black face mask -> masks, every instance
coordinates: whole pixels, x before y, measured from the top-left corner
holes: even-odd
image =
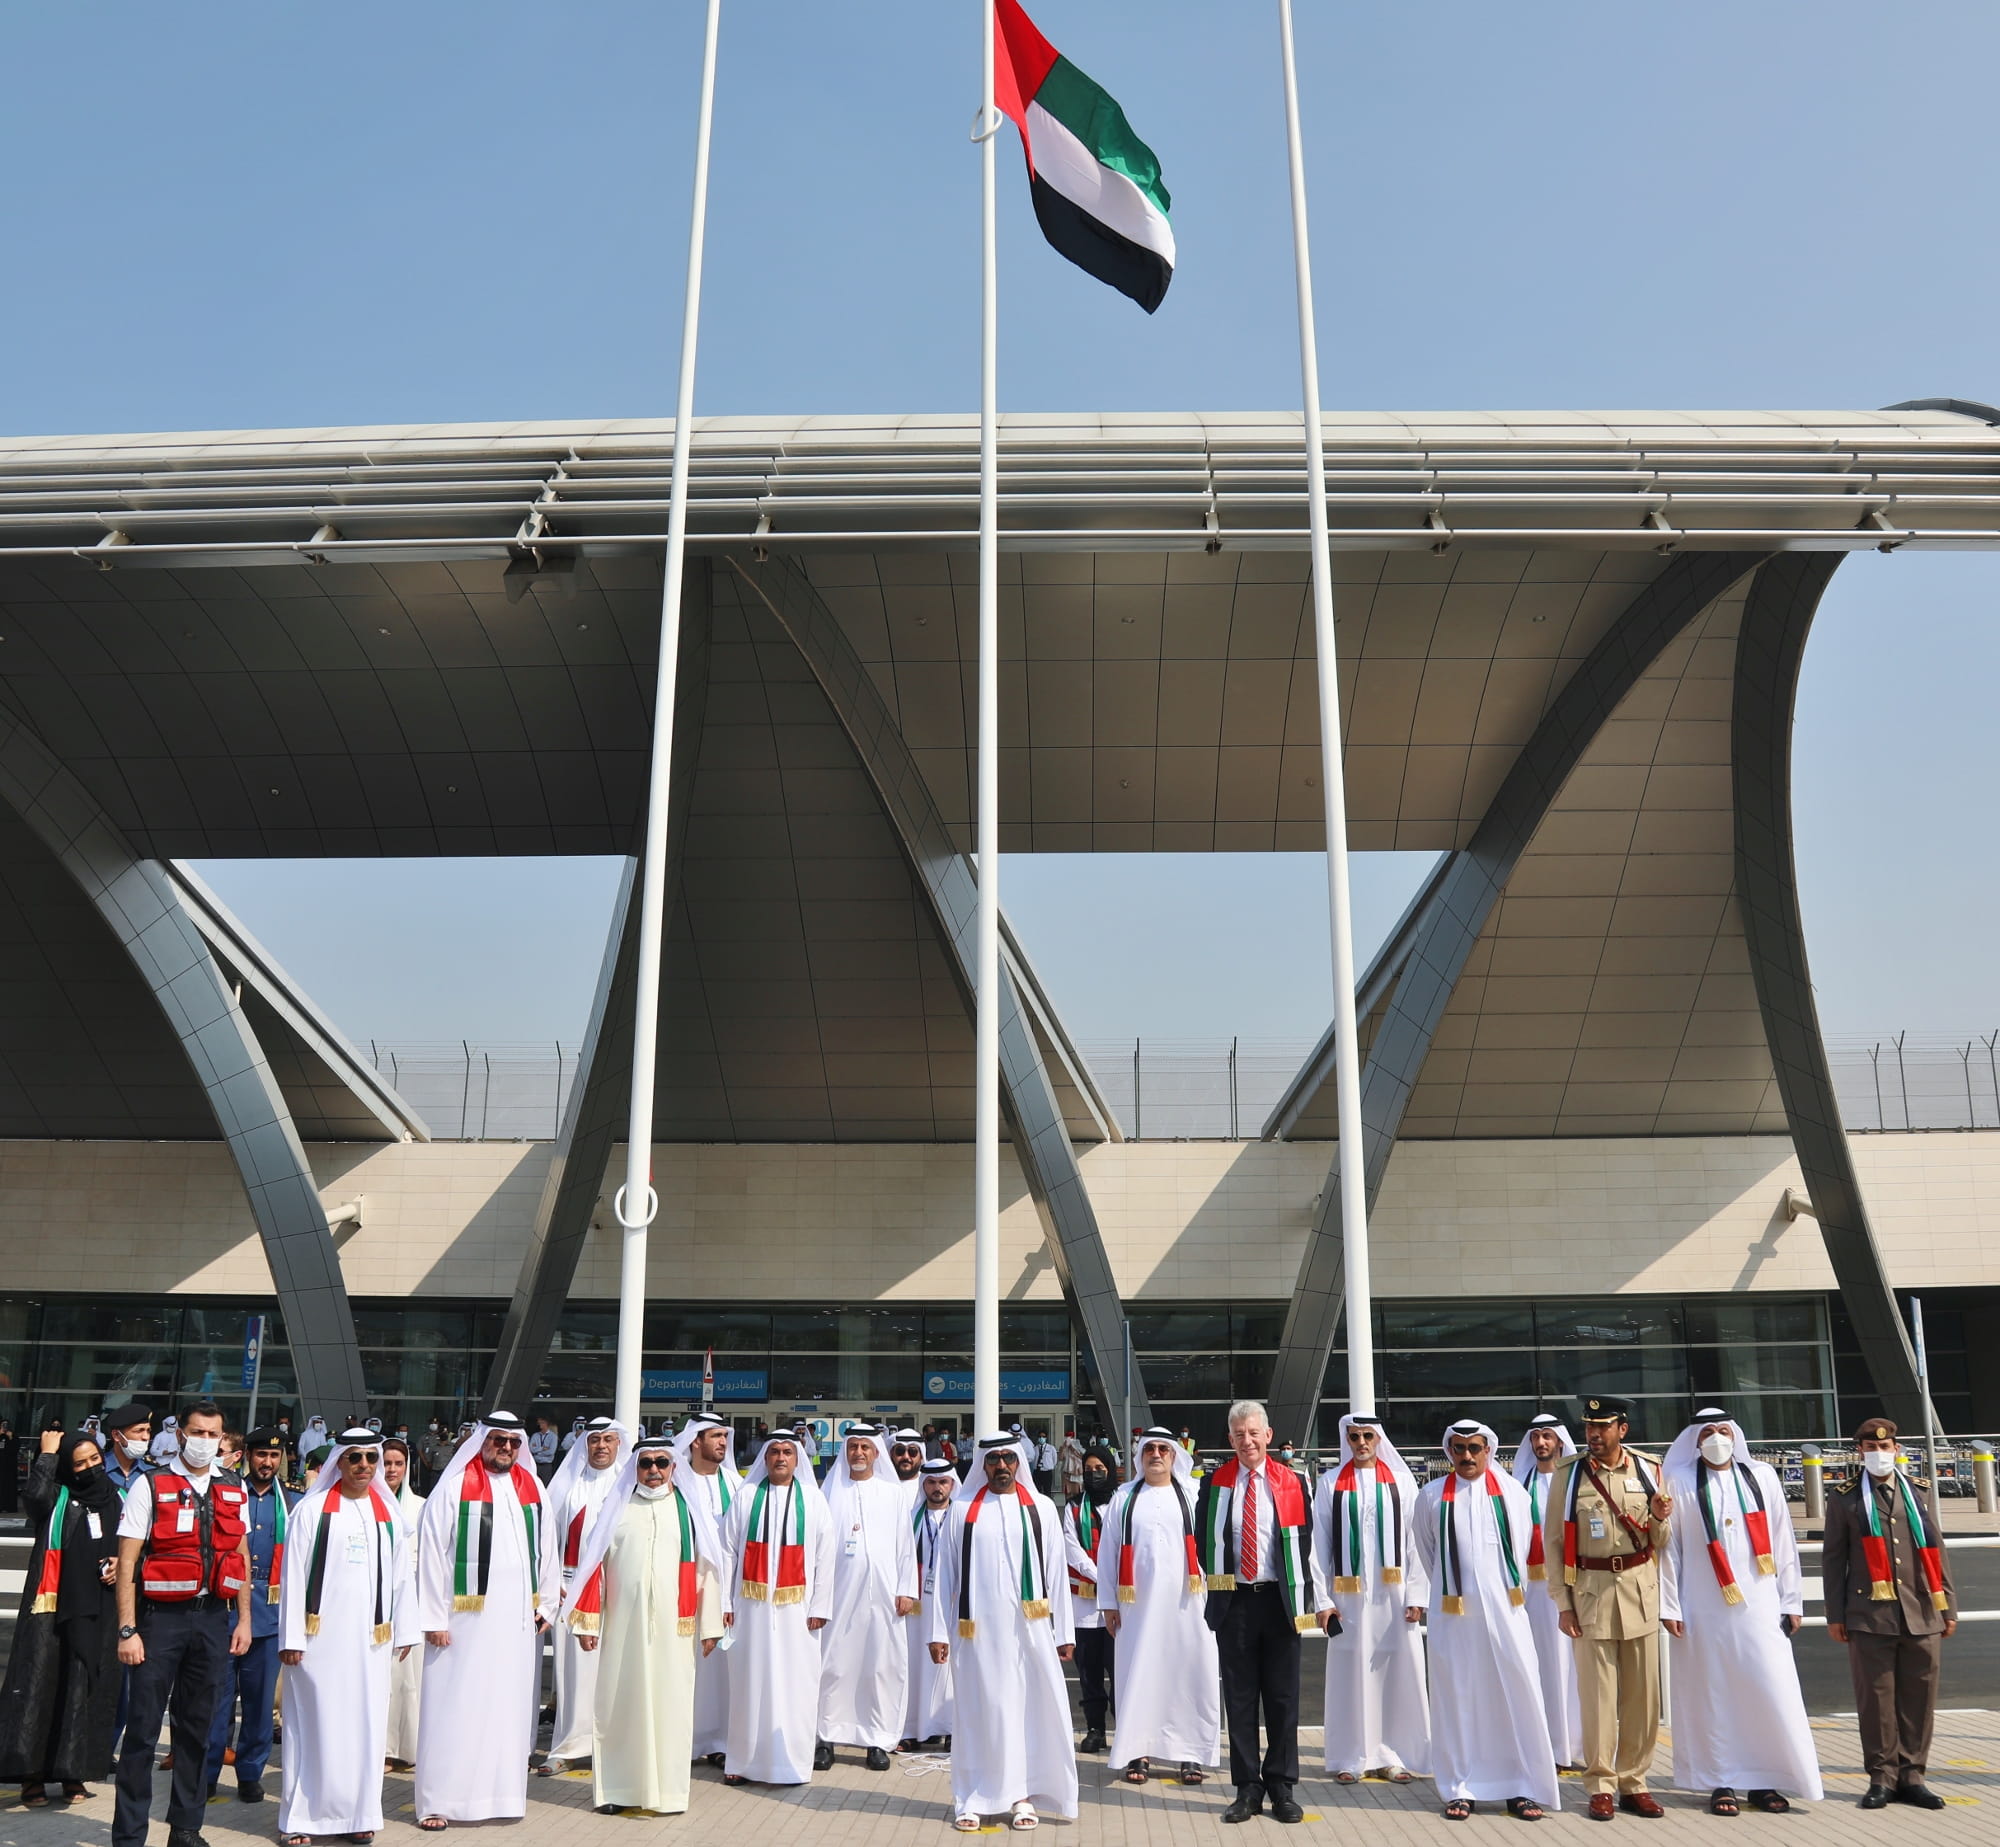
[[[1114,1485],[1108,1473],[1102,1470],[1091,1469],[1084,1471],[1083,1490],[1086,1498],[1095,1505],[1104,1505],[1109,1501],[1114,1490]]]
[[[66,1483],[77,1503],[89,1510],[103,1513],[121,1504],[114,1484],[101,1466],[76,1471],[68,1476]]]

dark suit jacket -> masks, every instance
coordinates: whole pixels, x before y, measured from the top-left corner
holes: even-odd
[[[1893,1600],[1874,1601],[1863,1541],[1867,1527],[1861,1495],[1876,1491],[1873,1479],[1863,1474],[1857,1485],[1830,1495],[1827,1501],[1823,1557],[1825,1619],[1860,1634],[1937,1634],[1958,1611],[1948,1552],[1940,1549],[1942,1579],[1950,1610],[1942,1613],[1933,1607],[1900,1491],[1892,1480],[1885,1485],[1895,1492],[1877,1501],[1888,1540],[1897,1595]],[[1927,1494],[1912,1484],[1927,1526],[1936,1534],[1935,1514]]]

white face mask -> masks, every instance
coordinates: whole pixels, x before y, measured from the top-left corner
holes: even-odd
[[[135,1439],[120,1434],[118,1445],[123,1454],[130,1460],[138,1460],[145,1457],[149,1450],[149,1441],[145,1439]]]
[[[1734,1451],[1734,1439],[1728,1433],[1713,1432],[1701,1440],[1699,1447],[1702,1455],[1711,1464],[1719,1467],[1731,1463]]]
[[[650,1502],[665,1498],[671,1491],[671,1482],[649,1483],[641,1481],[635,1483],[635,1494],[639,1499]]]
[[[1871,1449],[1862,1452],[1862,1464],[1869,1474],[1879,1479],[1886,1478],[1894,1473],[1896,1465],[1896,1453],[1892,1450]]]
[[[184,1436],[181,1442],[181,1458],[197,1473],[205,1471],[213,1464],[219,1451],[220,1439],[209,1436]]]

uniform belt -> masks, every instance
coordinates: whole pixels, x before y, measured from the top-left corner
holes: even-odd
[[[1248,1581],[1239,1579],[1234,1587],[1240,1591],[1267,1591],[1279,1589],[1279,1581],[1275,1579],[1263,1579]]]
[[[1587,1570],[1620,1573],[1653,1560],[1654,1553],[1652,1548],[1648,1547],[1629,1554],[1600,1558],[1578,1557],[1577,1564]]]

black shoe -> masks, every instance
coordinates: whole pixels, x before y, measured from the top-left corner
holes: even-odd
[[[706,1754],[702,1760],[705,1764],[719,1769],[724,1766],[726,1759],[726,1753],[719,1751]]]
[[[1092,1754],[1104,1751],[1107,1747],[1106,1734],[1100,1726],[1092,1725],[1087,1728],[1078,1748],[1081,1753]]]
[[[238,1800],[245,1803],[260,1802],[265,1799],[265,1792],[261,1780],[252,1780],[239,1783],[237,1791]]]
[[[830,1743],[821,1740],[817,1742],[813,1760],[813,1768],[816,1772],[829,1770],[833,1767],[835,1759],[834,1748]]]
[[[167,1847],[209,1847],[209,1844],[199,1830],[188,1828],[169,1828]]]
[[[1269,1812],[1276,1822],[1293,1824],[1304,1822],[1304,1810],[1296,1800],[1291,1785],[1282,1785],[1268,1791]]]
[[[1858,1806],[1863,1809],[1878,1810],[1886,1807],[1891,1799],[1893,1793],[1890,1785],[1873,1782],[1859,1801]],[[169,1847],[177,1847],[176,1843],[170,1842]]]
[[[869,1770],[878,1772],[887,1771],[890,1767],[890,1757],[887,1751],[879,1747],[869,1747],[866,1753],[865,1765]]]
[[[1946,1806],[1945,1800],[1932,1791],[1922,1781],[1905,1781],[1897,1785],[1892,1799],[1898,1802],[1928,1810],[1940,1810]]]
[[[1263,1806],[1263,1790],[1257,1786],[1238,1788],[1235,1800],[1224,1812],[1221,1818],[1224,1823],[1244,1823],[1258,1816]],[[180,1843],[170,1843],[168,1847],[180,1847]]]

